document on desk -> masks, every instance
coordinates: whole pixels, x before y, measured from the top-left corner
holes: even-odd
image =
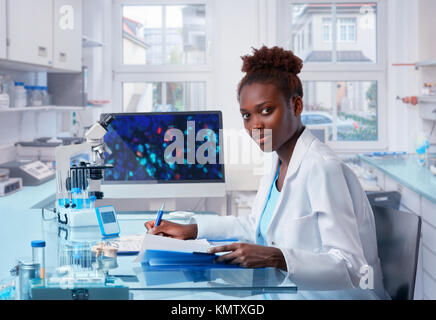
[[[201,252],[206,253],[211,246],[206,239],[196,240],[182,240],[166,237],[148,234],[144,234],[140,251],[134,262],[142,262],[144,254],[146,250],[155,250],[170,251],[190,253],[195,252]]]

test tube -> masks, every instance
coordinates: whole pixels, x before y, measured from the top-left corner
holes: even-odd
[[[39,275],[41,279],[45,279],[45,248],[46,244],[45,241],[41,240],[35,240],[31,242],[32,252],[32,259],[34,263],[38,263],[40,266],[40,270]]]
[[[78,209],[82,208],[81,207],[79,202],[80,192],[81,194],[81,189],[79,188],[72,188],[71,192],[72,194],[72,207]]]

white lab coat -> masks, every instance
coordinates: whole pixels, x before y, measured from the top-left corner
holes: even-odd
[[[374,219],[369,202],[357,178],[349,167],[326,145],[315,138],[306,128],[299,138],[294,149],[281,192],[266,235],[267,245],[280,248],[286,260],[287,270],[287,278],[297,284],[300,289],[330,290],[358,288],[366,282],[364,276],[370,276],[368,266],[372,267],[374,276],[374,290],[380,298],[386,298],[383,286],[380,262],[378,257]],[[203,217],[195,215],[194,219],[198,226],[198,238],[207,238],[222,239],[234,237],[255,243],[257,227],[278,165],[278,155],[273,153],[273,170],[262,178],[250,215],[238,217],[230,216]]]

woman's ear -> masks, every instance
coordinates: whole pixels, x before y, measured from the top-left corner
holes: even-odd
[[[303,105],[302,98],[300,96],[296,96],[293,100],[293,107],[294,115],[297,116],[301,115],[301,114],[303,110]]]

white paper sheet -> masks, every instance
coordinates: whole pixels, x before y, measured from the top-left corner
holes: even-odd
[[[147,249],[160,250],[178,251],[185,252],[206,252],[211,246],[206,239],[196,240],[182,240],[160,236],[148,234],[143,235],[142,245],[139,254],[133,262],[141,262],[144,254]]]

